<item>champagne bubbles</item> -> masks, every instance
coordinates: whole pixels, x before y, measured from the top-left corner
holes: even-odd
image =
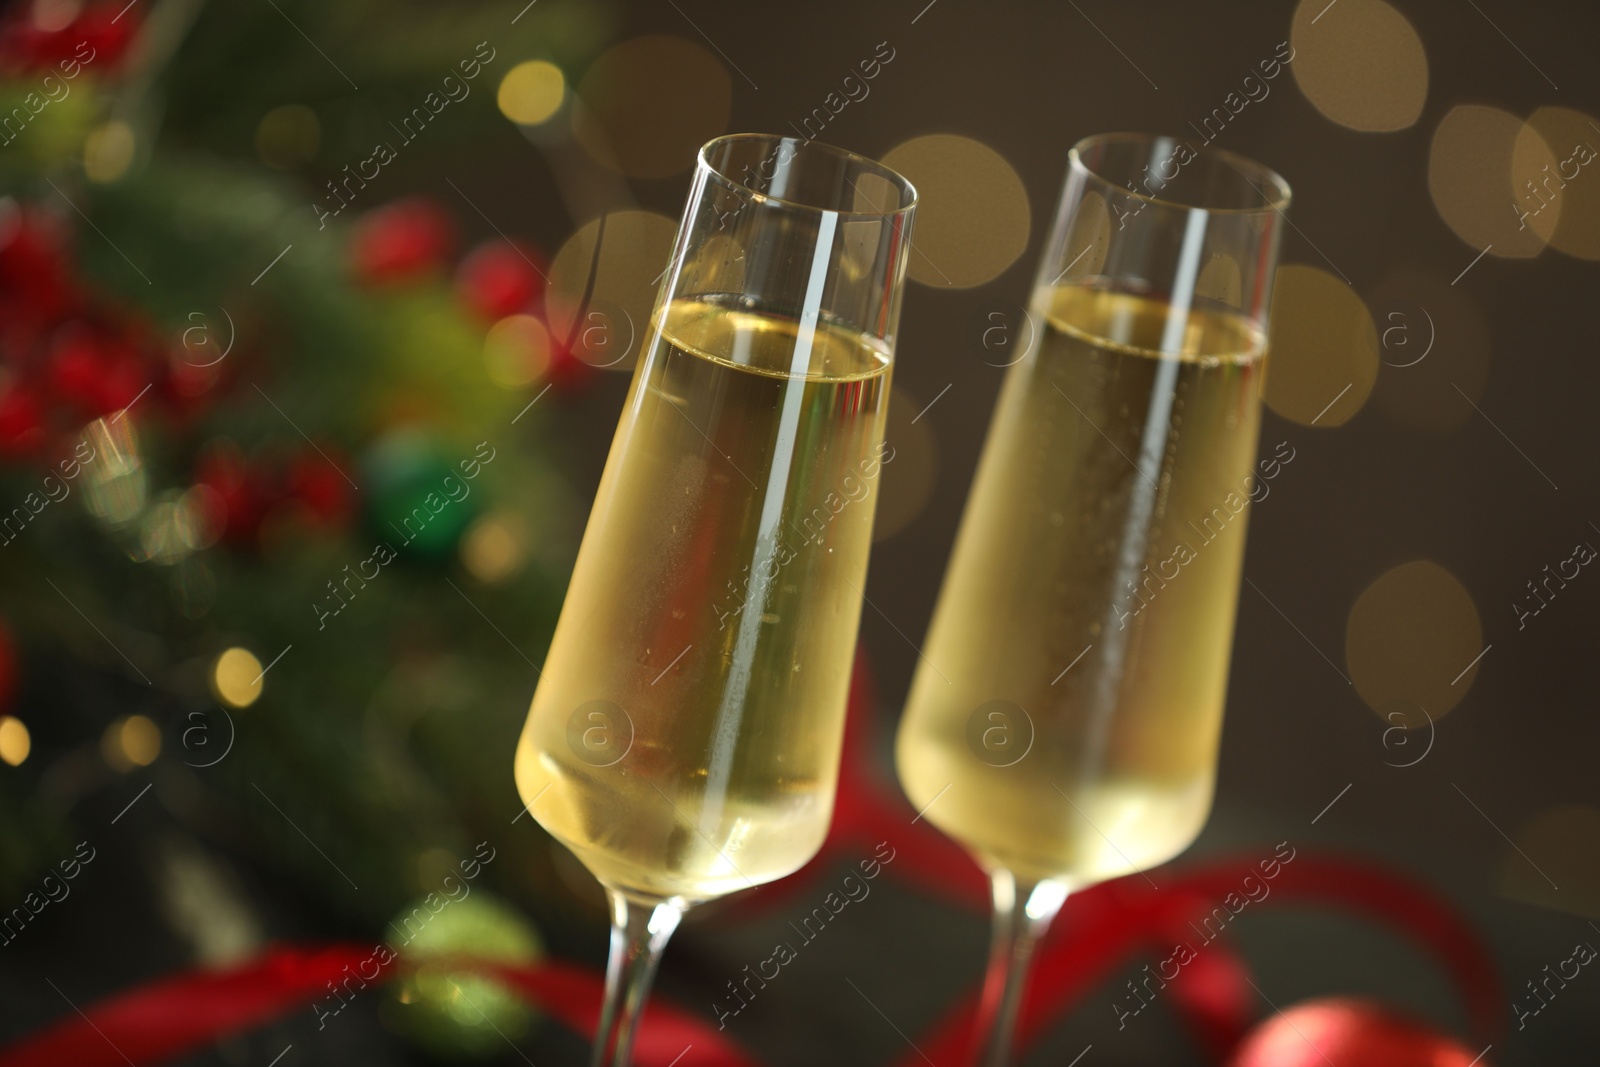
[[[1483,632],[1479,614],[1470,595],[1452,573],[1432,561],[1418,560],[1395,567],[1377,579],[1358,597],[1349,614],[1346,631],[1346,665],[1354,687],[1365,702],[1390,724],[1412,729],[1429,725],[1452,709],[1468,693],[1481,662]]]
[[[1381,0],[1302,0],[1293,16],[1290,35],[1292,61],[1288,64],[1302,93],[1329,121],[1362,132],[1390,132],[1415,124],[1425,103],[1429,80],[1428,62],[1420,36],[1401,12]]]
[[[552,261],[546,298],[549,331],[558,342],[571,345],[575,357],[599,369],[629,370],[634,365],[647,329],[659,286],[671,258],[677,224],[662,213],[625,209],[584,224],[563,244]]]
[[[569,749],[576,758],[592,767],[603,768],[613,766],[626,757],[633,744],[635,736],[634,725],[628,713],[619,705],[608,700],[594,699],[581,704],[569,716],[566,726],[566,738]]]
[[[968,748],[977,759],[991,767],[1010,767],[1018,763],[1031,751],[1035,738],[1034,724],[1027,711],[1017,704],[1008,700],[996,699],[980,705],[968,717],[965,734]]]
[[[1379,360],[1378,335],[1366,304],[1338,278],[1311,266],[1289,265],[1277,271],[1271,312],[1270,345],[1263,401],[1276,414],[1305,426],[1336,427],[1354,417],[1365,403],[1377,379]]]
[[[649,35],[623,41],[595,59],[578,85],[572,120],[574,138],[598,164],[634,179],[662,179],[691,166],[701,145],[725,130],[732,102],[732,80],[718,58],[699,44],[669,35]]]
[[[1463,105],[1453,108],[1435,129],[1429,153],[1428,186],[1436,211],[1457,236],[1476,250],[1488,249],[1491,255],[1509,258],[1528,258],[1539,254],[1546,244],[1547,236],[1558,224],[1562,205],[1559,198],[1536,214],[1530,213],[1539,201],[1518,196],[1525,183],[1543,177],[1547,167],[1559,168],[1560,162],[1536,130],[1526,127],[1515,115],[1500,109],[1476,105]]]
[[[1015,262],[1026,249],[1032,219],[1028,195],[1018,173],[1000,154],[978,141],[957,135],[937,134],[912,139],[890,150],[883,158],[883,165],[905,176],[918,189],[917,217],[907,269],[910,278],[933,287],[970,288],[992,281]]]

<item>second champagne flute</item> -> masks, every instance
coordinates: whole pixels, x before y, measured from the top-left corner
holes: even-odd
[[[1276,174],[1242,157],[1168,138],[1126,134],[1090,138],[1073,147],[1060,211],[1037,278],[1029,319],[1035,343],[1008,371],[899,731],[896,754],[900,779],[915,808],[974,854],[993,880],[994,937],[979,1022],[982,1063],[1007,1064],[1031,949],[1071,891],[1162,863],[1185,849],[1198,834],[1210,808],[1256,451],[1270,293],[1288,187]]]
[[[515,760],[517,788],[529,812],[600,880],[610,899],[613,922],[605,1001],[593,1061],[598,1066],[627,1064],[633,1030],[661,952],[687,906],[790,874],[814,856],[825,836],[832,809],[881,462],[892,358],[915,194],[907,181],[876,163],[817,143],[757,134],[715,139],[702,149],[676,246],[608,460]]]

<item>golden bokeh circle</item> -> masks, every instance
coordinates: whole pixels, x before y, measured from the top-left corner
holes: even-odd
[[[1273,412],[1298,424],[1322,428],[1340,426],[1360,412],[1372,390],[1378,371],[1378,336],[1366,304],[1340,279],[1316,267],[1288,264],[1275,275],[1263,400]]]
[[[245,708],[254,703],[260,696],[264,686],[264,673],[261,662],[253,653],[241,647],[232,647],[221,653],[213,663],[209,678],[212,691],[219,700],[235,708]]]
[[[558,112],[566,96],[566,80],[561,68],[545,60],[530,60],[513,66],[502,79],[497,92],[497,104],[502,114],[519,125],[538,125],[547,121]]]
[[[1548,239],[1550,245],[1568,255],[1588,260],[1600,260],[1600,156],[1595,155],[1600,143],[1600,120],[1577,110],[1560,107],[1542,107],[1534,111],[1518,135],[1517,159],[1527,159],[1530,168],[1543,147],[1556,160],[1549,170],[1513,175],[1515,197],[1523,210],[1530,211],[1529,224]],[[1551,222],[1543,221],[1556,208]],[[1532,181],[1535,188],[1530,191],[1526,183]]]
[[[907,274],[923,284],[947,288],[971,288],[994,280],[1026,250],[1031,227],[1031,209],[1026,189],[1014,168],[997,152],[981,142],[960,135],[938,134],[916,137],[891,149],[883,158],[884,165],[900,173],[916,187],[918,200]]]
[[[522,388],[540,380],[548,370],[551,359],[551,345],[549,333],[544,323],[533,315],[517,314],[500,319],[487,330],[484,346],[484,363],[489,377],[495,384],[508,389]]]
[[[90,131],[84,142],[84,165],[86,178],[97,183],[111,183],[123,176],[134,159],[136,148],[136,141],[132,127],[123,120],[113,119]]]
[[[516,515],[493,513],[478,517],[462,538],[460,553],[464,566],[478,580],[486,584],[498,584],[515,575],[523,566],[527,559],[529,535],[526,525]]]
[[[648,336],[651,313],[673,248],[678,224],[663,214],[640,210],[617,211],[581,226],[559,249],[550,266],[546,303],[548,326],[556,344],[572,344],[574,357],[601,369],[630,370]]]
[[[1497,887],[1505,895],[1529,903],[1591,918],[1600,918],[1600,809],[1586,804],[1558,804],[1540,811],[1516,834],[1515,847],[1504,850]]]
[[[1456,288],[1440,277],[1411,269],[1401,269],[1388,276],[1369,294],[1368,303],[1378,327],[1381,366],[1373,400],[1394,422],[1417,432],[1433,435],[1451,434],[1475,415],[1472,405],[1480,402],[1489,375],[1490,341],[1487,322],[1460,286]]]
[[[281,169],[290,169],[311,161],[316,155],[320,145],[320,123],[315,112],[304,105],[290,104],[274,108],[266,113],[257,126],[255,133],[255,143],[258,155],[267,165]]]
[[[1325,0],[1301,0],[1293,14],[1290,35],[1292,61],[1289,66],[1301,91],[1318,111],[1335,123],[1363,132],[1388,132],[1406,128],[1416,123],[1426,101],[1429,79],[1428,63],[1421,39],[1405,15],[1382,0],[1341,0],[1334,6]]]
[[[1346,628],[1346,663],[1351,682],[1366,704],[1392,724],[1416,728],[1438,721],[1468,693],[1481,665],[1483,630],[1478,611],[1467,589],[1446,569],[1433,561],[1419,560],[1399,565],[1379,577],[1361,593],[1350,610]]]
[[[1430,148],[1428,174],[1429,191],[1437,212],[1458,237],[1476,250],[1488,249],[1490,255],[1509,258],[1527,258],[1541,253],[1547,240],[1540,232],[1556,226],[1561,206],[1558,201],[1539,216],[1536,225],[1525,225],[1519,218],[1519,198],[1513,194],[1523,180],[1534,177],[1544,165],[1558,162],[1536,132],[1524,131],[1524,124],[1508,111],[1479,105],[1461,105],[1452,109],[1435,129]]]
[[[13,716],[0,716],[0,760],[11,766],[18,766],[27,759],[31,751],[31,735],[26,725],[19,719]]]
[[[874,542],[886,540],[905,530],[922,514],[933,495],[939,468],[939,453],[927,404],[897,387],[892,389],[885,436],[886,451],[872,492],[878,496],[873,533]]]
[[[594,60],[578,84],[572,118],[573,137],[600,164],[632,178],[665,178],[693,166],[699,147],[724,131],[731,111],[732,81],[719,59],[701,45],[675,36],[648,35],[621,42]]]
[[[108,725],[101,738],[101,753],[107,764],[121,774],[151,764],[159,757],[162,745],[161,733],[155,722],[143,715],[135,714],[118,718]]]

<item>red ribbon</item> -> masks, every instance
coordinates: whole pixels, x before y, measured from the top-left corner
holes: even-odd
[[[158,980],[103,1000],[0,1052],[0,1067],[124,1067],[128,1059],[141,1064],[159,1063],[203,1049],[226,1036],[253,1029],[326,997],[328,988],[372,961],[372,946],[340,945],[324,947],[278,946],[258,960],[227,970],[195,970]],[[708,1025],[654,997],[648,1002],[636,1041],[634,1059],[642,1067],[754,1067],[756,1061]],[[462,960],[462,966],[499,979],[550,1016],[579,1033],[594,1034],[604,983],[602,975],[582,966],[553,962],[530,968]]]
[[[1250,1020],[1270,1010],[1250,984],[1245,966],[1222,938],[1209,941],[1193,924],[1253,875],[1271,889],[1252,909],[1289,901],[1332,906],[1387,924],[1447,966],[1483,1042],[1494,1040],[1505,1023],[1499,984],[1492,962],[1469,925],[1422,886],[1355,860],[1298,856],[1263,880],[1253,857],[1216,861],[1182,870],[1158,869],[1159,890],[1141,874],[1096,886],[1071,896],[1035,959],[1019,1025],[1019,1054],[1068,1013],[1125,960],[1139,953],[1165,959],[1180,940],[1197,952],[1160,991],[1214,1061],[1264,1046],[1256,1038],[1277,1024],[1272,1020],[1242,1045]],[[326,989],[373,959],[370,946],[295,947],[278,947],[262,959],[228,971],[191,971],[109,997],[0,1053],[0,1067],[120,1067],[128,1058],[148,1065],[190,1053],[230,1034],[252,1029],[323,997]],[[899,795],[878,784],[871,772],[863,709],[872,706],[869,679],[857,666],[835,817],[822,853],[805,871],[720,905],[725,918],[770,908],[808,891],[833,862],[855,862],[886,840],[895,852],[885,869],[916,887],[982,913],[990,906],[986,879],[960,848],[919,819]],[[710,1025],[655,996],[649,1001],[638,1034],[634,1060],[641,1067],[753,1067],[757,1062]],[[463,960],[460,965],[497,978],[559,1022],[582,1035],[595,1033],[604,982],[597,970],[551,961],[532,968]],[[971,1046],[980,990],[976,984],[895,1067],[964,1062]],[[1335,1020],[1328,1038],[1364,1042],[1366,1048],[1410,1049],[1426,1031],[1374,1013],[1329,1012],[1316,1017]],[[1254,1052],[1233,1062],[1251,1067],[1264,1061]],[[1401,1059],[1361,1058],[1362,1063],[1401,1063]]]

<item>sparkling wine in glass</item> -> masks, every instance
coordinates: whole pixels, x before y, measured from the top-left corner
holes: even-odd
[[[607,986],[593,1064],[625,1064],[638,1015],[664,945],[688,906],[785,876],[814,857],[831,816],[881,466],[893,352],[915,194],[906,180],[875,162],[817,143],[764,135],[733,135],[703,147],[675,248],[621,418],[514,763],[518,791],[531,814],[600,880],[610,899],[613,924]]]
[[[1255,465],[1270,293],[1288,187],[1278,175],[1238,155],[1169,138],[1121,134],[1088,138],[1071,149],[1065,190],[1032,296],[1028,324],[1036,341],[1008,370],[896,741],[898,775],[914,807],[972,853],[993,878],[994,936],[979,1022],[979,1058],[991,1067],[1007,1064],[1031,950],[1071,891],[1163,863],[1192,843],[1209,813]]]

